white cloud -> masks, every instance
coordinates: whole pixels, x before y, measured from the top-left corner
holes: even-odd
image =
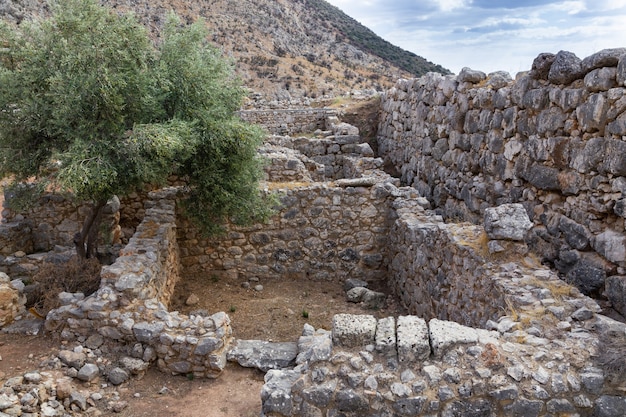
[[[623,28],[626,21],[626,0],[527,0],[523,2],[516,0],[443,0],[431,1],[401,0],[392,2],[379,0],[371,0],[365,3],[357,0],[329,0],[334,4],[390,42],[424,57],[457,73],[465,66],[484,71],[507,70],[513,75],[519,71],[531,69],[533,59],[540,53],[568,50],[583,58],[602,49],[617,47],[626,47],[626,32]]]
[[[464,0],[435,0],[438,5],[439,10],[446,12],[466,7],[466,1]]]

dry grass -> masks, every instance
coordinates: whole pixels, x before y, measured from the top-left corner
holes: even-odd
[[[575,291],[575,288],[565,282],[555,278],[555,279],[542,280],[536,277],[530,277],[521,282],[523,284],[533,286],[533,287],[546,289],[550,291],[552,298],[558,301],[562,301],[564,297],[572,296],[572,291]]]
[[[466,224],[459,224],[460,227],[456,227],[450,230],[456,244],[470,248],[478,254],[488,260],[492,258],[492,255],[489,251],[488,245],[489,239],[485,231],[481,228],[476,227],[468,223]]]
[[[304,182],[294,181],[292,182],[267,182],[265,185],[269,191],[286,190],[284,189],[291,190],[306,187],[313,184],[310,182]]]
[[[37,273],[33,278],[33,281],[36,285],[36,291],[33,298],[33,301],[29,307],[33,308],[39,315],[44,316],[51,310],[60,306],[60,302],[58,296],[61,292],[67,292],[72,293],[81,292],[86,296],[90,295],[98,289],[100,284],[100,276],[101,264],[96,258],[84,259],[74,256],[65,263],[59,264],[49,262],[42,265]]]

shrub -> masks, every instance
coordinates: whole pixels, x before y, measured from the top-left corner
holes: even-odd
[[[51,310],[60,306],[60,301],[58,295],[62,292],[66,292],[73,293],[80,292],[87,296],[93,293],[99,288],[100,282],[101,263],[95,258],[84,259],[74,256],[64,263],[59,263],[47,262],[43,264],[33,278],[36,289],[33,295],[32,307],[35,307],[36,312],[44,316]]]

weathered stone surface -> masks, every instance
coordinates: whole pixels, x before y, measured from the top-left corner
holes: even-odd
[[[396,323],[394,317],[386,317],[388,318],[379,319],[376,327],[375,340],[375,350],[384,356],[390,357],[395,357],[398,351],[396,333]]]
[[[528,231],[533,225],[528,216],[524,208],[521,204],[507,204],[492,208],[485,209],[485,229],[490,239],[495,239],[514,240],[519,241],[524,239]]]
[[[594,404],[593,413],[593,417],[617,417],[626,415],[626,397],[610,396],[605,395],[597,399]]]
[[[619,60],[622,56],[626,55],[626,48],[611,48],[609,49],[604,49],[593,54],[587,57],[582,60],[582,68],[585,73],[587,73],[597,68],[608,67],[617,67]]]
[[[108,380],[114,385],[119,385],[125,382],[130,378],[129,374],[125,370],[118,367],[116,367],[111,370],[108,374]]]
[[[569,84],[580,78],[584,75],[582,65],[582,61],[573,53],[566,51],[559,51],[556,55],[554,61],[551,66],[548,75],[548,80],[554,84]]]
[[[481,71],[475,70],[469,69],[471,68],[464,67],[461,71],[457,77],[458,83],[467,82],[475,84],[480,82],[486,79],[487,77],[485,73]]]
[[[340,346],[349,347],[363,346],[375,342],[375,337],[377,321],[372,315],[362,315],[338,314],[333,317],[332,336],[333,343]]]
[[[601,68],[595,69],[588,73],[584,78],[584,84],[587,89],[591,92],[595,92],[606,91],[617,86],[616,75],[617,70],[613,67],[609,68]]]
[[[58,354],[59,359],[65,364],[70,367],[74,368],[77,370],[81,369],[84,365],[86,361],[86,357],[85,353],[66,350],[61,350]]]
[[[293,383],[302,375],[298,372],[290,370],[285,371],[279,370],[269,370],[264,377],[265,383],[261,391],[262,409],[262,413],[269,416],[274,415],[278,415],[289,416],[293,415],[293,411],[291,389]]]
[[[410,364],[424,361],[429,357],[431,352],[428,328],[425,320],[415,316],[399,316],[397,324],[397,341],[398,359],[400,363],[406,364]]]
[[[607,297],[611,303],[613,308],[617,311],[624,316],[626,316],[626,276],[617,276],[613,276],[607,277],[606,282],[606,286],[605,293]]]
[[[90,382],[97,378],[99,375],[99,369],[97,365],[93,364],[86,364],[78,370],[77,378],[83,381]]]
[[[569,245],[575,249],[581,250],[585,249],[589,245],[589,241],[590,233],[585,227],[566,217],[562,216],[559,221],[559,228],[564,235],[566,241]]]
[[[478,343],[478,334],[475,329],[458,324],[454,322],[431,319],[428,324],[430,341],[432,347],[433,355],[437,358],[441,358],[451,348],[459,344]]]
[[[618,263],[626,261],[626,235],[612,230],[607,230],[596,237],[594,243],[593,242],[594,249],[608,260],[612,262]]]
[[[332,343],[331,332],[321,329],[309,334],[305,334],[303,331],[303,336],[300,337],[298,341],[298,354],[296,358],[296,364],[302,364],[306,362],[311,364],[329,359],[332,351]]]
[[[265,372],[272,369],[283,369],[294,365],[298,351],[298,345],[294,342],[271,342],[259,340],[238,340],[227,354],[228,361],[237,361],[241,366],[248,367],[253,367],[261,370]]]
[[[619,59],[618,61],[616,78],[619,85],[626,86],[626,55],[622,55]]]
[[[533,78],[541,80],[547,80],[550,69],[556,57],[553,53],[541,53],[533,61],[530,74]]]

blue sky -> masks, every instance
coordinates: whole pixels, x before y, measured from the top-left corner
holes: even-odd
[[[542,52],[556,53],[562,49],[572,52],[582,59],[604,48],[626,47],[626,0],[500,0],[327,0],[390,42],[424,57],[457,73],[465,66],[488,73],[499,70],[508,71],[513,77],[517,72],[529,70],[535,57]]]

